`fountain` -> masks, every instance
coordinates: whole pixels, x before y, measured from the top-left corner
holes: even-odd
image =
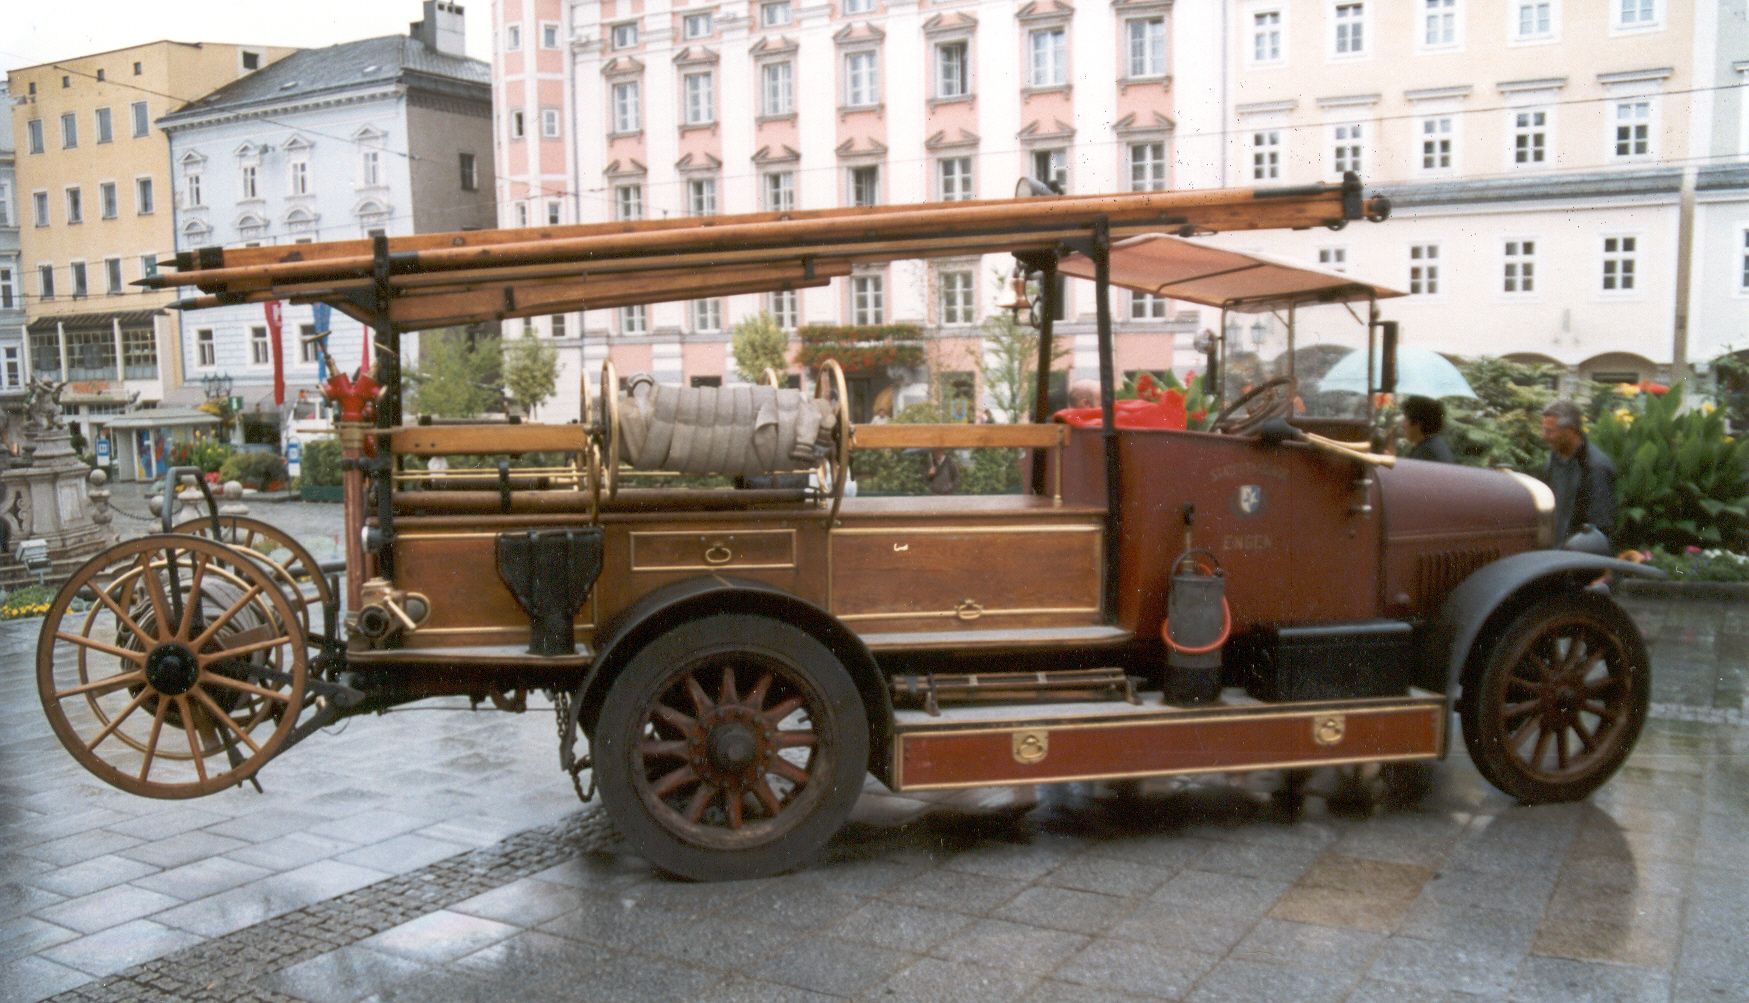
[[[65,384],[33,377],[27,389],[0,394],[0,590],[10,591],[28,584],[57,585],[89,558],[116,541],[104,472],[90,468],[75,452],[61,415],[60,394]]]

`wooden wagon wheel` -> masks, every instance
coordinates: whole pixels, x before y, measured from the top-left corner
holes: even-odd
[[[277,753],[292,730],[302,709],[306,676],[306,643],[298,613],[264,565],[225,544],[195,535],[155,535],[124,542],[91,559],[60,590],[44,619],[37,652],[38,693],[49,721],[60,742],[95,776],[130,793],[157,798],[188,798],[213,793],[246,780]]]
[[[843,370],[836,360],[829,359],[822,363],[820,377],[816,384],[816,399],[835,393],[836,427],[834,451],[828,462],[832,475],[830,488],[832,500],[828,517],[829,522],[835,519],[841,503],[849,472],[849,456],[852,431],[848,409],[848,390]],[[828,373],[832,382],[827,382]]]
[[[198,517],[175,526],[171,532],[214,538],[242,551],[268,568],[297,611],[306,635],[315,633],[323,626],[319,616],[313,619],[310,611],[313,606],[318,612],[334,601],[333,589],[311,553],[284,531],[266,522],[248,517],[220,515],[218,519],[218,535],[214,537],[213,519],[209,517]]]

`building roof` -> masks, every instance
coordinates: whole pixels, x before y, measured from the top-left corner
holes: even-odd
[[[489,100],[491,67],[483,61],[433,51],[416,39],[399,34],[333,45],[326,48],[299,50],[184,106],[158,120],[167,125],[216,113],[235,113],[258,107],[275,107],[363,87],[379,87],[396,83],[457,91]]]

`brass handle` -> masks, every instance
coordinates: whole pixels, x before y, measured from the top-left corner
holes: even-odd
[[[704,559],[707,564],[716,565],[726,564],[732,560],[734,555],[726,543],[722,541],[713,541],[708,543],[707,548],[704,553]]]
[[[955,616],[962,621],[969,621],[978,619],[984,612],[983,606],[970,598],[959,601],[955,608]]]

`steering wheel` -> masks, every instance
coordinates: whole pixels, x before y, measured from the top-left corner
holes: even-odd
[[[1292,410],[1297,394],[1297,380],[1291,376],[1284,375],[1266,381],[1250,389],[1221,410],[1210,427],[1219,432],[1232,435],[1245,435],[1271,419],[1287,416]]]

